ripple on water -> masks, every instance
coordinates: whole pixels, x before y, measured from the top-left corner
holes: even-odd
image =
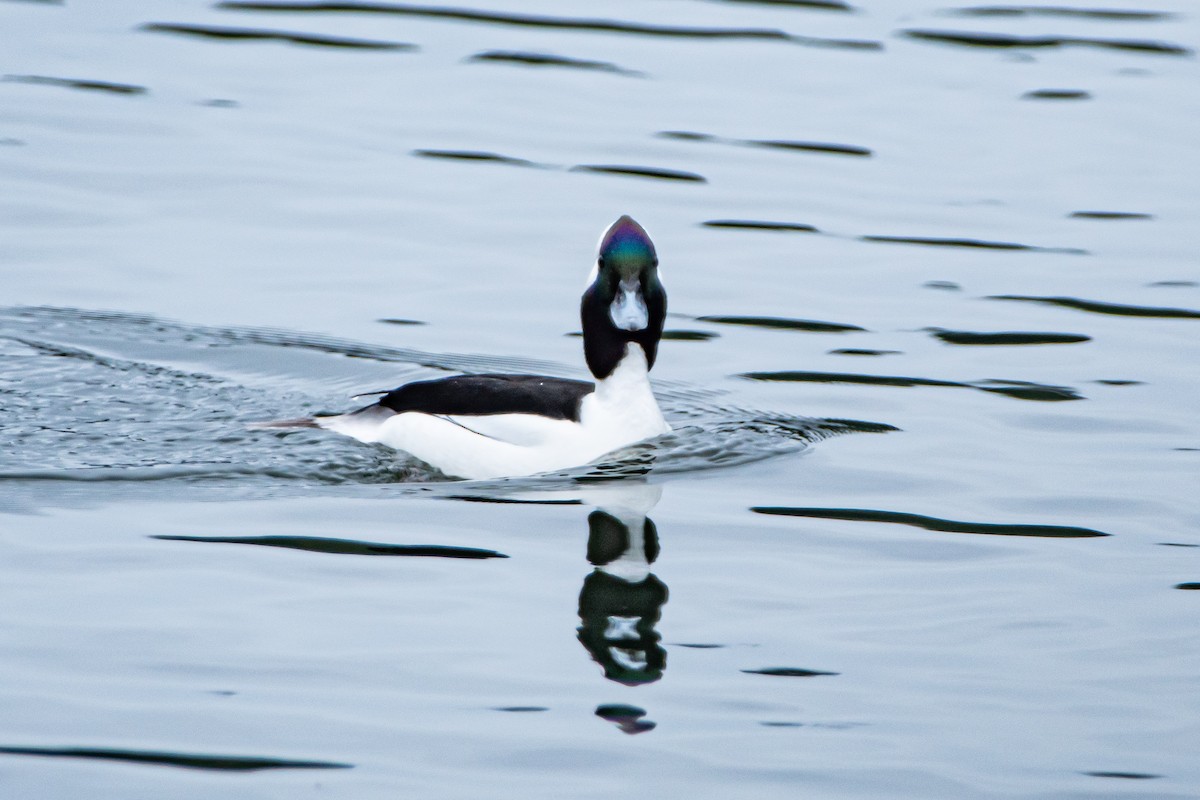
[[[498,711],[510,713],[536,713],[549,711],[549,708],[545,706],[505,706],[503,707],[496,707],[492,709]]]
[[[586,172],[678,182],[707,183],[707,179],[697,173],[660,167],[629,165],[576,165],[568,168],[569,172]],[[412,150],[412,155],[419,157],[467,162],[501,164],[512,166],[552,169],[562,169],[559,165],[541,164],[488,151],[428,149]]]
[[[487,151],[427,149],[412,150],[412,155],[419,157],[460,161],[497,163],[517,166],[532,167],[541,166],[534,162],[519,158],[507,156]]]
[[[1026,302],[1053,305],[1088,312],[1109,315],[1160,318],[1180,318],[1200,319],[1200,311],[1183,308],[1166,308],[1113,303],[1058,296],[992,295],[986,299]]]
[[[931,335],[949,344],[979,346],[1003,346],[1026,345],[1063,344],[1081,343],[1091,341],[1091,337],[1081,334],[1042,332],[983,332],[957,331],[941,329],[930,329]]]
[[[776,507],[762,506],[749,509],[756,513],[769,515],[886,523],[917,527],[930,531],[994,535],[1058,538],[1086,538],[1105,537],[1111,534],[1087,528],[1070,526],[984,523],[956,521],[909,513],[866,509],[795,507]]]
[[[1054,402],[1080,400],[1085,398],[1071,387],[1042,384],[1015,380],[988,379],[966,382],[914,377],[828,372],[785,370],[787,371],[741,373],[738,377],[765,382],[800,382],[867,385],[897,387],[940,387],[969,388],[1029,401]]]
[[[5,81],[66,88],[89,91],[98,91],[112,94],[125,95],[141,95],[150,91],[145,86],[90,79],[80,79],[35,75],[22,75],[11,74],[3,76]]]
[[[780,677],[805,677],[836,676],[841,674],[837,672],[816,670],[804,668],[790,667],[768,667],[770,668],[750,669],[741,669],[741,673]]]
[[[542,53],[523,51],[508,51],[492,50],[474,54],[465,60],[474,62],[513,64],[521,66],[561,68],[589,71],[604,72],[628,76],[643,76],[641,72],[624,68],[611,62],[574,58]]]
[[[708,27],[650,24],[611,19],[556,17],[543,15],[395,3],[359,2],[257,2],[241,0],[229,0],[217,4],[217,8],[228,10],[266,12],[305,13],[356,13],[410,16],[509,26],[604,32],[634,35],[707,40],[743,40],[778,41],[819,47],[876,50],[883,46],[878,41],[838,39],[793,35],[779,29],[740,27]]]
[[[861,157],[870,157],[874,152],[870,149],[862,146],[837,143],[779,139],[744,139],[718,136],[710,134],[688,131],[659,131],[657,137],[682,141],[707,142],[790,151],[797,151]]]
[[[702,175],[692,172],[663,168],[643,166],[621,165],[577,165],[571,168],[571,172],[587,172],[682,182],[707,183],[707,179]]]
[[[806,223],[784,222],[776,222],[756,220],[717,219],[704,221],[701,226],[712,228],[766,231],[799,232],[814,233],[819,232],[816,227]]]
[[[966,16],[991,17],[1028,17],[1039,16],[1073,18],[1107,21],[1149,21],[1170,19],[1176,15],[1168,12],[1145,10],[1089,8],[1056,6],[993,5],[953,9],[950,13]]]
[[[661,338],[665,341],[708,341],[715,338],[719,338],[720,334],[709,331],[690,330],[682,329],[674,329],[672,330],[664,330]]]
[[[824,10],[850,12],[854,10],[853,6],[841,0],[717,0],[721,2],[757,5],[792,7],[807,9]]]
[[[155,751],[84,747],[70,747],[64,748],[0,746],[0,754],[112,761],[205,770],[240,772],[287,769],[349,769],[353,764],[326,761],[299,760],[265,757],[230,755],[218,755]]]
[[[859,326],[849,324],[787,318],[760,316],[717,315],[707,315],[694,318],[698,321],[721,324],[787,330],[827,333],[859,332],[867,330]]]
[[[164,33],[220,41],[265,41],[342,49],[363,50],[414,51],[418,49],[416,45],[408,43],[338,37],[309,33],[262,29],[174,23],[147,23],[138,28],[143,31]]]
[[[911,29],[899,31],[900,35],[923,41],[986,48],[1053,48],[1069,46],[1083,46],[1153,54],[1190,56],[1193,52],[1190,48],[1173,43],[1151,40],[1119,39],[1102,39],[1098,38],[1048,35],[1042,36],[1020,36],[1000,33]]]
[[[158,535],[151,537],[158,540],[263,546],[330,554],[399,557],[423,557],[467,559],[509,558],[504,554],[493,550],[443,545],[402,545],[320,537],[296,536],[218,537],[205,537],[178,535]]]
[[[948,237],[923,237],[876,235],[863,235],[858,239],[870,242],[914,245],[944,248],[959,248],[1016,251],[1032,251],[1086,255],[1087,251],[1077,248],[1049,247],[1010,242],[981,240],[972,238]]]
[[[840,348],[827,351],[829,355],[863,356],[871,357],[887,355],[902,354],[902,351],[892,350],[886,350],[863,348]]]
[[[1087,90],[1073,89],[1038,89],[1026,92],[1022,96],[1023,99],[1043,100],[1082,100],[1091,99],[1092,95]]]
[[[1150,220],[1155,218],[1150,213],[1137,212],[1107,211],[1097,210],[1079,210],[1071,213],[1068,217],[1079,219],[1105,220],[1109,221],[1118,220]]]

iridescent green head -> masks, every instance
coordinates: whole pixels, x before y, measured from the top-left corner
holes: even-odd
[[[651,269],[657,265],[658,261],[654,246],[645,230],[629,216],[625,215],[618,219],[608,230],[602,238],[599,248],[599,263],[602,270],[607,268],[613,271],[623,280],[636,278],[645,270]]]
[[[659,279],[658,260],[654,246],[644,229],[629,216],[622,216],[605,233],[601,239],[597,261],[584,296],[581,309],[586,359],[593,374],[600,379],[607,377],[625,355],[629,344],[640,345],[645,354],[647,366],[653,366],[666,312],[666,294]]]

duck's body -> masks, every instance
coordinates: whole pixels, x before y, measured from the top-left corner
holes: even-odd
[[[586,464],[613,450],[670,431],[651,391],[648,374],[655,357],[666,311],[666,294],[658,280],[654,248],[644,230],[629,217],[623,217],[608,230],[601,242],[599,259],[581,304],[585,355],[596,382],[527,375],[467,375],[408,384],[384,395],[377,403],[348,414],[315,419],[316,425],[367,442],[378,442],[410,454],[451,476],[479,479],[529,475]]]

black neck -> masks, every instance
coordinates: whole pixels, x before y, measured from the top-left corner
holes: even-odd
[[[633,343],[640,345],[645,353],[648,369],[653,367],[665,320],[666,306],[666,294],[660,285],[643,290],[649,317],[648,326],[642,330],[628,331],[614,327],[610,316],[611,296],[605,297],[605,293],[594,284],[584,294],[581,305],[581,318],[586,362],[593,375],[599,380],[607,378],[615,369],[625,355],[628,344]]]

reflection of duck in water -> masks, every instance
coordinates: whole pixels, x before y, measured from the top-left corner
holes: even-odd
[[[661,486],[622,483],[585,500],[597,506],[589,516],[588,560],[596,569],[585,579],[579,598],[579,640],[604,670],[605,678],[632,686],[658,681],[665,671],[666,653],[656,628],[669,590],[649,569],[660,552],[656,526],[646,515],[661,497]]]

